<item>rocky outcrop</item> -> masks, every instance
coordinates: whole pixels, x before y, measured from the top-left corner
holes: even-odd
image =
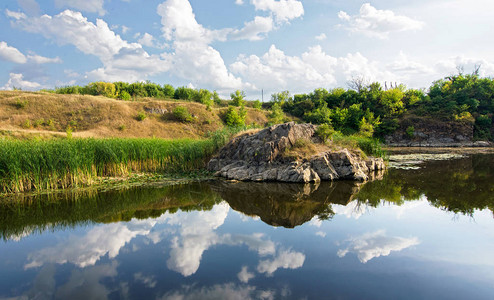
[[[319,139],[315,136],[316,126],[309,124],[296,124],[292,122],[286,124],[275,125],[255,133],[245,134],[234,139],[221,149],[218,155],[208,163],[208,170],[216,172],[217,176],[243,181],[268,181],[291,182],[317,182],[323,180],[329,180],[346,179],[362,181],[372,179],[374,172],[385,168],[382,158],[370,158],[364,159],[359,153],[353,153],[346,149],[335,151],[324,151],[306,158],[289,157],[284,154],[296,145],[298,139],[317,143]]]
[[[391,134],[385,137],[385,141],[388,146],[397,147],[488,147],[493,145],[490,142],[484,141],[474,141],[474,126],[472,122],[464,121],[444,121],[428,117],[407,116],[401,120],[398,129]]]

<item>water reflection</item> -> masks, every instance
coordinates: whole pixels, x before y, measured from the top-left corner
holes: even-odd
[[[382,256],[388,256],[393,251],[400,251],[406,248],[417,245],[420,243],[417,237],[406,238],[393,236],[387,236],[384,230],[377,230],[379,231],[368,233],[345,241],[342,243],[347,245],[346,248],[339,249],[337,253],[338,257],[343,257],[348,253],[355,253],[360,261],[360,262],[365,263],[374,258]]]
[[[227,201],[231,208],[250,216],[258,216],[264,222],[273,226],[282,226],[288,228],[292,228],[305,223],[316,217],[322,220],[329,219],[334,216],[335,213],[332,208],[331,204],[347,205],[357,195],[363,184],[351,181],[329,182],[324,182],[320,184],[304,184],[268,183],[234,182],[219,181],[211,185],[212,190],[216,191],[222,198]]]
[[[481,298],[492,299],[494,292],[490,285],[494,276],[491,250],[493,246],[491,217],[484,212],[480,213],[479,223],[451,221],[451,216],[431,206],[458,213],[472,214],[476,209],[493,208],[492,173],[487,164],[494,164],[492,156],[479,157],[474,156],[452,161],[428,162],[415,170],[390,170],[382,180],[365,183],[340,182],[311,185],[265,183],[239,183],[220,181],[108,191],[37,196],[17,202],[4,200],[0,205],[0,231],[5,241],[0,246],[3,259],[0,263],[0,297],[93,299],[136,298],[186,299],[209,298],[245,299],[312,298],[398,298]]]

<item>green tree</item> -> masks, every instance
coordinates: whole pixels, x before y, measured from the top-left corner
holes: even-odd
[[[244,101],[245,96],[246,96],[244,91],[236,90],[235,92],[230,94],[231,99],[234,106],[241,106],[245,104],[245,99]]]

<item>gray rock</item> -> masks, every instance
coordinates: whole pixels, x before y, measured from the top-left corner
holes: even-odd
[[[208,164],[208,170],[216,172],[217,176],[243,181],[268,181],[291,182],[318,182],[322,180],[332,181],[338,179],[348,179],[360,181],[365,181],[377,177],[372,172],[385,169],[384,161],[380,158],[369,158],[365,160],[359,155],[352,153],[346,149],[338,151],[328,151],[317,154],[308,159],[285,158],[283,154],[301,139],[315,142],[319,139],[314,136],[317,127],[311,124],[297,124],[291,122],[286,124],[275,125],[255,133],[244,134],[232,140],[224,147],[219,152]]]

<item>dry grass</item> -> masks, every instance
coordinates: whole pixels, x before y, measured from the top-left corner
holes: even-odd
[[[217,130],[223,126],[220,116],[221,109],[206,110],[206,106],[199,103],[169,100],[168,101],[145,98],[138,101],[125,101],[112,99],[99,96],[79,95],[62,95],[39,92],[5,91],[0,91],[0,136],[9,136],[22,139],[32,137],[49,138],[61,136],[66,136],[66,130],[69,126],[74,130],[73,137],[93,137],[97,138],[110,137],[147,137],[170,138],[193,138],[204,137],[207,132]],[[194,117],[194,122],[188,123],[182,123],[175,120],[172,116],[172,110],[178,106],[185,106]],[[248,108],[247,124],[255,123],[263,126],[268,121],[264,113]],[[137,120],[136,116],[141,111],[146,111],[147,118],[142,121]],[[150,109],[165,111],[165,113],[150,113]]]

